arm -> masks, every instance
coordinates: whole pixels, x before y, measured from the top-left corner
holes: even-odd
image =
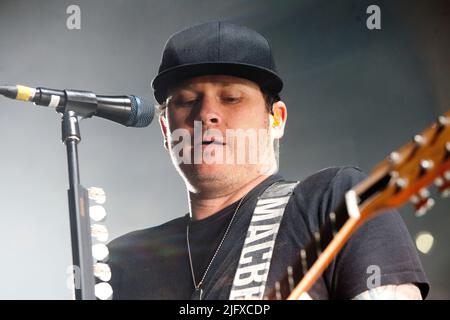
[[[355,296],[352,300],[422,300],[421,292],[417,286],[413,284],[409,283],[408,284],[394,285],[386,285],[367,290]]]
[[[339,253],[335,260],[335,264],[331,266],[331,274],[329,275],[331,292],[331,297],[337,299],[352,299],[367,291],[364,296],[372,297],[372,299],[410,299],[410,295],[403,296],[403,286],[410,283],[413,292],[417,289],[417,294],[412,297],[420,298],[422,293],[426,298],[429,286],[414,243],[402,218],[397,210],[388,210],[365,222],[352,236]],[[334,198],[342,197],[342,190],[347,190],[349,185],[353,185],[364,178],[364,173],[348,169],[336,176],[333,186]],[[374,286],[374,280],[379,276],[380,281]],[[376,266],[379,271],[368,269],[372,266]],[[381,285],[388,288],[377,288]],[[395,292],[400,288],[399,293]]]

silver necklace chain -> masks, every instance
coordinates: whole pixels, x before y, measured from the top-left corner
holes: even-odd
[[[188,221],[186,231],[186,238],[189,260],[192,277],[193,283],[196,291],[199,291],[199,299],[201,299],[202,291],[201,287],[206,276],[211,266],[221,247],[231,227],[233,221],[243,201],[247,194],[245,194],[241,199],[238,204],[228,225],[223,236],[210,261],[199,283],[197,285],[195,278],[190,246],[189,235],[189,219]]]

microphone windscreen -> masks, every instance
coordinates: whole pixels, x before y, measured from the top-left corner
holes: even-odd
[[[135,127],[145,127],[149,125],[152,121],[154,117],[155,109],[154,105],[148,101],[138,96],[130,95],[131,103],[131,113],[129,119],[126,124],[126,126]]]

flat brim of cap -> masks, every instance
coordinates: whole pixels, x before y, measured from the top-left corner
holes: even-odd
[[[154,90],[155,99],[161,104],[166,100],[168,89],[172,86],[188,79],[201,76],[212,75],[228,75],[243,78],[257,83],[261,89],[270,93],[278,95],[281,91],[283,86],[283,82],[279,76],[271,70],[257,66],[248,64],[231,63],[223,62],[215,62],[213,63],[200,63],[180,65],[162,72],[156,76],[152,82],[152,87]]]

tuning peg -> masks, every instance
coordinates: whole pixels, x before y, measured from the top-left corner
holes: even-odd
[[[446,170],[443,175],[435,180],[435,184],[438,188],[439,192],[440,192],[441,196],[445,198],[450,196],[450,170]]]
[[[95,294],[98,299],[103,300],[108,300],[112,299],[113,294],[113,290],[110,284],[106,282],[102,282],[95,285]]]
[[[388,158],[390,162],[394,164],[398,164],[400,160],[400,155],[399,153],[394,151],[395,152],[391,152]]]
[[[431,198],[427,198],[421,206],[416,206],[415,216],[420,217],[426,214],[435,204],[435,200]]]
[[[424,145],[425,144],[425,140],[423,136],[421,135],[415,135],[413,139],[414,143],[418,146],[419,146],[419,147]]]
[[[99,204],[104,204],[106,200],[106,195],[103,189],[98,187],[92,187],[88,188],[88,194],[89,198]]]
[[[448,142],[446,142],[445,149],[445,154],[444,159],[446,160],[450,158],[450,141]]]
[[[96,222],[100,222],[104,220],[105,219],[107,214],[106,211],[103,206],[99,205],[94,205],[89,207],[89,212],[90,218]]]
[[[411,198],[411,202],[413,203],[415,210],[415,214],[418,218],[424,215],[433,207],[435,203],[434,199],[430,198],[430,192],[426,189],[425,188],[420,190],[418,194],[412,197]]]
[[[436,187],[440,188],[444,183],[444,181],[443,177],[439,177],[434,180],[434,185],[435,183]]]
[[[100,224],[93,224],[91,227],[91,233],[92,237],[96,238],[97,240],[101,242],[105,242],[107,241],[109,236],[107,228],[104,225]]]
[[[432,198],[428,198],[425,207],[426,205],[427,211],[432,209],[433,208],[435,204],[435,200]]]
[[[426,199],[430,197],[430,193],[428,189],[424,188],[419,191],[419,195],[422,199]]]
[[[395,185],[397,189],[397,193],[398,192],[402,190],[407,187],[408,183],[408,179],[406,178],[397,178],[395,181]]]
[[[440,116],[439,116],[437,120],[439,127],[445,127],[449,125],[450,125],[450,119],[446,116],[442,115]]]
[[[433,168],[434,164],[435,163],[431,160],[425,159],[420,161],[421,175],[425,174],[427,172]]]
[[[440,195],[441,193],[441,197],[446,198],[450,197],[450,185],[448,188],[442,191],[441,191]]]

